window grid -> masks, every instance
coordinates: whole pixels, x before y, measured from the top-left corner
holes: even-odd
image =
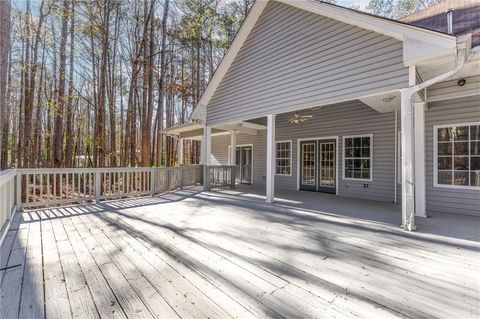
[[[436,180],[438,185],[459,187],[480,187],[480,123],[464,124],[442,126],[436,128],[436,162],[433,164],[437,167]]]
[[[343,172],[344,174],[343,179],[349,179],[371,181],[372,179],[372,158],[371,160],[372,152],[372,135],[360,135],[356,136],[348,136],[344,137],[344,168]]]
[[[280,142],[276,142],[276,175],[291,175],[291,141],[282,141]]]

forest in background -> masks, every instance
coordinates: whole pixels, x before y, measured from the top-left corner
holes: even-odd
[[[177,140],[162,133],[162,129],[189,122],[193,110],[254,1],[250,0],[105,0],[101,1],[81,0],[0,0],[0,163],[0,168],[19,167],[94,167],[117,166],[172,166],[177,164]],[[422,9],[440,0],[372,0],[364,10],[391,18],[398,18]],[[185,164],[199,163],[199,143],[195,141],[184,141]]]

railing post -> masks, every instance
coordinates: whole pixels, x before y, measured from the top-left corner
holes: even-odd
[[[155,192],[155,168],[151,168],[150,173],[150,192],[151,196],[154,196]]]
[[[97,171],[96,170],[94,174],[95,194],[95,199],[97,203],[99,203],[101,194],[101,173]]]
[[[180,190],[181,189],[183,188],[183,184],[184,170],[182,166],[180,166],[178,167],[179,173]]]
[[[16,198],[16,211],[21,211],[22,209],[22,191],[21,178],[21,174],[17,169],[15,178],[16,180],[15,194]]]
[[[231,174],[230,178],[231,180],[231,186],[230,184],[231,189],[235,189],[236,185],[236,166],[231,166],[230,172]]]

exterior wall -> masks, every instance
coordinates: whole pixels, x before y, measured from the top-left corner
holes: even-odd
[[[288,119],[292,114],[279,115],[276,119],[276,140],[292,140],[292,176],[275,176],[275,185],[277,189],[297,190],[298,139],[338,136],[337,154],[338,166],[338,195],[342,196],[392,202],[395,196],[395,170],[399,168],[395,161],[395,113],[378,113],[358,100],[324,107],[316,111],[305,111],[301,113],[314,115],[313,119],[298,125],[289,123]],[[443,212],[469,214],[480,216],[480,189],[473,190],[433,187],[433,125],[452,124],[480,121],[480,100],[478,95],[464,98],[429,103],[429,107],[425,114],[426,174],[426,190],[427,212]],[[342,136],[357,134],[373,134],[373,178],[371,182],[343,180],[342,176],[343,156]],[[253,163],[254,185],[265,187],[266,162],[266,131],[261,131],[255,136],[237,134],[237,145],[244,144],[253,144]],[[212,161],[224,165],[228,165],[228,146],[231,140],[228,135],[213,137],[212,154]],[[397,203],[401,203],[401,184],[397,183]],[[400,131],[400,114],[397,123]],[[366,182],[368,187],[363,187]]]
[[[438,211],[442,212],[461,213],[480,216],[480,189],[465,189],[438,187],[433,186],[434,155],[433,140],[433,126],[445,124],[455,124],[476,122],[480,122],[480,95],[456,99],[434,102],[428,104],[428,109],[425,114],[425,126],[426,164],[426,180],[427,212],[433,212]]]
[[[301,114],[311,114],[315,116],[310,120],[301,124],[291,124],[288,120],[292,114],[284,114],[276,117],[276,140],[292,140],[292,176],[275,176],[275,188],[297,190],[297,166],[298,146],[297,139],[338,136],[337,154],[338,174],[338,194],[342,196],[371,199],[388,202],[392,202],[394,198],[395,150],[394,113],[379,113],[357,100],[348,102],[326,106],[316,111],[305,111]],[[373,178],[371,182],[342,180],[342,136],[356,134],[373,134]],[[261,130],[257,136],[237,135],[237,144],[253,144],[253,157],[254,184],[263,186],[265,182],[266,166],[266,132]],[[221,158],[223,153],[229,152],[222,149],[228,149],[229,136],[214,137],[212,144],[212,153],[214,158]],[[227,164],[227,160],[222,164]],[[368,183],[368,187],[363,186]]]
[[[403,66],[403,47],[402,42],[386,36],[283,4],[272,0],[267,6],[254,27],[213,96],[207,108],[207,124],[212,125],[260,117],[272,113],[281,113],[358,98],[376,93],[395,90],[408,86],[408,69]]]

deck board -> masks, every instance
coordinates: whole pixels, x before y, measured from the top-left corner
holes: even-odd
[[[412,233],[403,232],[397,225],[397,213],[390,204],[338,199],[300,193],[287,201],[268,206],[258,196],[237,191],[200,192],[195,188],[152,197],[40,210],[16,214],[0,250],[2,267],[20,265],[0,272],[1,318],[113,318],[404,318],[478,318],[480,314],[480,233],[480,218],[442,214],[419,222],[419,231]]]

